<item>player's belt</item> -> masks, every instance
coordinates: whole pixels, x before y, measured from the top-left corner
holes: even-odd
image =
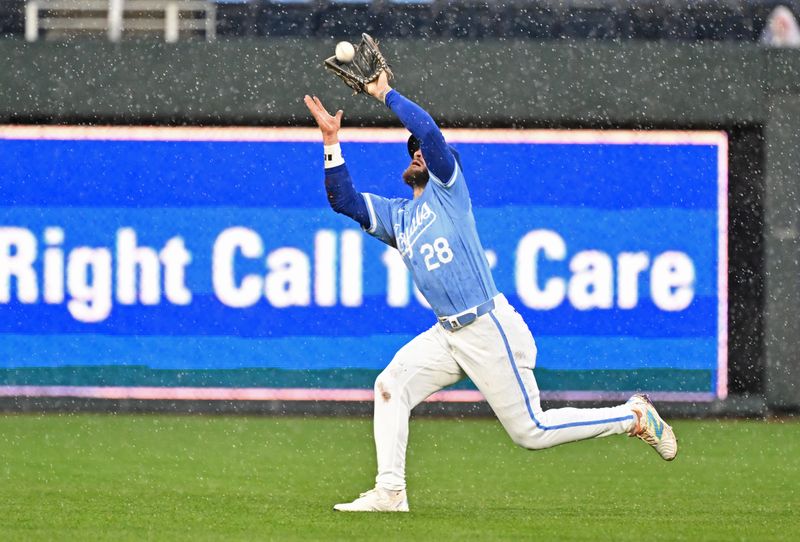
[[[486,302],[453,316],[443,317],[439,317],[439,322],[447,331],[454,331],[472,324],[479,317],[489,312],[495,308],[495,302],[493,298]]]

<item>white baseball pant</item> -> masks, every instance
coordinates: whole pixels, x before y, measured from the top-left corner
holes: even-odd
[[[410,411],[430,395],[468,376],[481,392],[514,442],[527,449],[543,449],[569,442],[630,432],[635,417],[627,405],[592,409],[564,408],[541,411],[540,394],[532,371],[536,360],[536,348],[532,334],[523,319],[501,294],[495,298],[495,309],[479,318],[470,325],[455,331],[447,331],[437,323],[400,349],[375,382],[374,431],[378,465],[377,486],[392,490],[405,489],[405,465]]]

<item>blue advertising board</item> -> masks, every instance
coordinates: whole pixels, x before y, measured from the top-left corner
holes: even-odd
[[[436,319],[412,284],[398,254],[328,207],[323,182],[321,142],[313,129],[0,127],[0,395],[69,396],[160,399],[370,399],[373,379],[405,342],[432,325]],[[721,132],[454,130],[445,135],[460,152],[480,235],[498,286],[528,322],[538,344],[537,377],[545,399],[617,399],[641,389],[663,399],[698,401],[727,395],[727,138]],[[399,176],[408,163],[403,129],[353,129],[342,131],[344,155],[358,189],[393,197],[411,197]],[[433,396],[439,400],[470,401],[481,397],[468,381]]]

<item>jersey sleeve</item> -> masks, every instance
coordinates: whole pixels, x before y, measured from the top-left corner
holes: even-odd
[[[430,176],[429,189],[435,193],[438,200],[447,208],[449,212],[455,216],[466,214],[471,210],[471,201],[468,188],[461,170],[460,164],[457,160],[451,177],[443,181],[435,176],[429,171]]]
[[[366,204],[369,221],[369,225],[363,228],[367,233],[393,247],[396,247],[395,228],[394,230],[396,211],[403,205],[404,199],[391,199],[365,192],[361,194]]]
[[[429,168],[430,179],[441,186],[448,189],[454,186],[458,178],[461,174],[460,167],[460,162],[455,158],[453,148],[448,147],[446,152],[453,158],[453,165],[452,172],[446,177],[439,177],[433,169]],[[441,170],[438,174],[442,175]],[[447,174],[446,169],[444,174]],[[463,181],[463,175],[461,180]]]

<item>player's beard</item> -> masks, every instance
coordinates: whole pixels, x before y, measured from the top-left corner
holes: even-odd
[[[406,184],[413,189],[417,187],[424,188],[427,184],[429,180],[429,173],[427,169],[416,169],[409,167],[403,172],[402,177]]]

